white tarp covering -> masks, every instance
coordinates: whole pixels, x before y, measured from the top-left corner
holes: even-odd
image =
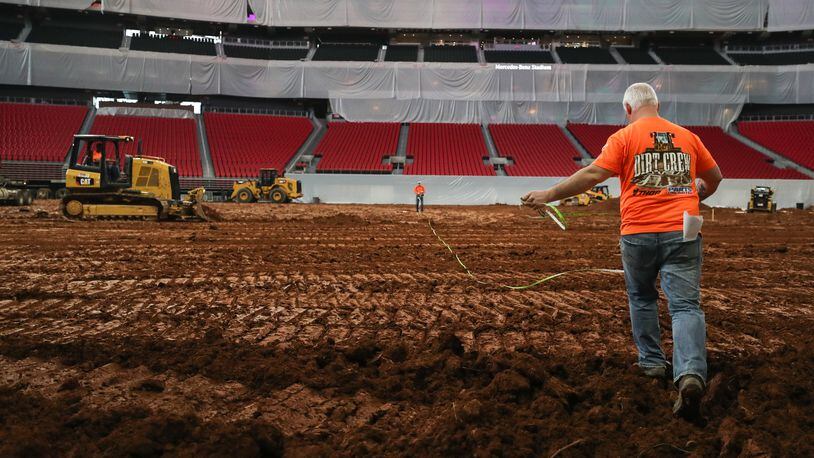
[[[165,108],[149,108],[133,106],[110,106],[99,108],[96,112],[96,116],[131,116],[148,117],[169,118],[192,119],[196,118],[192,110],[188,110]]]
[[[16,45],[2,46],[4,43],[0,41],[0,81],[2,84],[25,85],[30,85],[29,75],[29,71],[31,67],[30,58],[31,53],[29,47]]]
[[[810,0],[247,0],[257,17],[255,23],[272,26],[355,27],[442,29],[583,30],[637,31],[642,30],[759,30],[764,28],[764,19],[769,8],[769,28],[783,29],[787,26],[798,29],[811,28],[814,12]],[[102,10],[113,12],[230,23],[246,23],[248,10],[246,0],[102,0]],[[88,0],[0,0],[7,3],[77,9],[88,8],[92,2]]]
[[[80,10],[89,8],[92,4],[94,0],[2,0],[0,3],[7,3],[32,6],[57,8],[74,9]]]
[[[588,122],[614,122],[620,115],[618,108],[624,90],[633,82],[648,81],[656,88],[665,111],[681,123],[727,125],[735,116],[743,103],[814,103],[814,65],[767,67],[745,66],[687,66],[573,65],[507,66],[499,64],[389,63],[267,61],[41,44],[0,42],[0,84],[8,84],[186,94],[204,94],[272,98],[331,98],[335,110],[353,120],[429,121],[462,122],[536,122],[540,120],[584,120]]]
[[[381,0],[351,1],[353,7],[347,8],[347,23],[378,23],[378,27],[423,28],[433,17],[427,15],[433,11],[434,0],[417,0],[403,1]],[[299,4],[301,0],[294,0],[294,4]],[[346,3],[346,0],[338,3]],[[455,2],[458,6],[461,2]],[[281,17],[280,21],[284,22]]]
[[[110,0],[102,0],[102,11],[109,12],[124,13],[151,16],[234,23],[245,23],[247,18],[247,0]]]
[[[810,0],[769,0],[768,23],[767,30],[774,31],[809,30],[814,29],[814,1]]]
[[[258,23],[274,26],[322,26],[389,27],[443,29],[576,30],[757,30],[762,29],[769,0],[441,0],[249,0],[252,9],[258,16]]]
[[[598,124],[624,124],[625,118],[620,102],[599,103],[585,102],[520,102],[429,100],[424,99],[404,100],[381,99],[377,100],[355,99],[331,99],[332,110],[351,122],[432,122],[455,123],[507,123],[556,124],[563,125],[568,122]],[[688,103],[661,102],[661,114],[679,124],[692,125],[714,125],[725,127],[735,120],[740,112],[742,104]]]
[[[269,0],[270,17],[267,12],[267,25],[290,26],[321,26],[328,27],[349,25],[347,0]]]
[[[412,175],[363,175],[341,174],[291,174],[303,182],[303,201],[309,202],[315,197],[326,203],[401,204],[415,204],[415,199],[412,188],[419,179],[427,190],[425,205],[479,205],[502,204],[517,205],[521,196],[532,190],[548,188],[563,178],[541,177],[420,176]],[[717,192],[703,203],[716,207],[746,208],[751,188],[757,185],[771,186],[775,192],[774,198],[780,208],[793,208],[799,201],[807,205],[814,205],[814,180],[778,180],[724,179]],[[619,180],[615,178],[606,182],[612,195],[618,196],[620,192]]]

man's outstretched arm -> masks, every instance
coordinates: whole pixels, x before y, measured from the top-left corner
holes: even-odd
[[[708,197],[715,193],[722,179],[722,174],[719,167],[715,166],[708,170],[699,174],[698,178],[696,180],[696,187],[700,201],[702,201]]]
[[[566,179],[549,189],[530,192],[521,198],[524,205],[534,208],[538,208],[542,207],[547,203],[567,198],[584,192],[591,189],[598,184],[614,176],[614,173],[598,166],[591,164],[581,169]]]

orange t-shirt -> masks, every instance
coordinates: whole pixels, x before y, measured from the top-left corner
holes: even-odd
[[[710,153],[695,133],[659,117],[647,117],[639,120],[621,129],[609,137],[594,164],[619,176],[622,190],[620,201],[621,213],[621,235],[644,233],[657,233],[683,230],[683,211],[692,215],[699,215],[699,199],[695,185],[696,173],[708,171],[717,165]]]
[[[425,188],[422,186],[424,185],[416,185],[414,189],[414,193],[417,195],[423,195],[425,192]]]

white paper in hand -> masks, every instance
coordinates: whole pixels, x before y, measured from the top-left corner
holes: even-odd
[[[703,222],[703,215],[695,216],[689,215],[688,211],[684,211],[683,216],[683,241],[692,241],[696,240],[701,229]]]

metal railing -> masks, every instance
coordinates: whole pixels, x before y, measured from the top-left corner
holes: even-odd
[[[737,121],[777,121],[814,120],[814,113],[799,114],[742,114]]]
[[[232,45],[252,47],[277,48],[302,49],[306,49],[310,47],[310,42],[301,40],[268,40],[252,38],[236,37],[223,37],[223,43],[227,45]]]
[[[791,52],[814,51],[814,43],[798,43],[794,44],[759,45],[729,45],[725,46],[725,51],[735,53],[776,53]]]
[[[6,96],[0,95],[0,102],[34,104],[66,105],[79,106],[90,106],[91,101],[86,100],[55,98],[34,97]]]
[[[270,115],[285,116],[308,117],[309,115],[308,111],[295,109],[273,108],[247,107],[231,107],[211,106],[207,106],[204,111],[207,112],[241,114],[255,114]]]

